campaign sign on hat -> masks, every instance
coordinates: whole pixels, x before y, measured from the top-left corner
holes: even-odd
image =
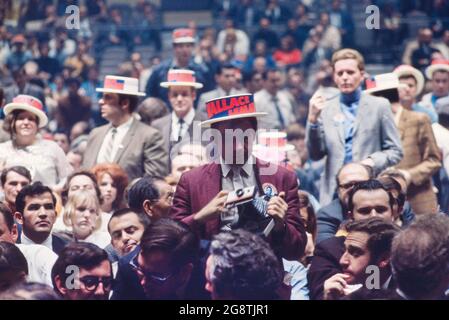
[[[197,89],[203,88],[203,84],[196,82],[195,73],[194,71],[185,69],[170,69],[167,75],[167,81],[160,84],[161,87],[167,88],[171,86],[191,86]]]
[[[105,78],[103,88],[96,88],[96,92],[106,92],[113,93],[130,95],[145,96],[145,93],[139,91],[139,84],[137,78],[123,77],[110,75],[106,75]]]
[[[172,35],[172,39],[173,43],[194,43],[195,41],[195,37],[194,30],[187,28],[178,28],[173,31]]]
[[[44,111],[42,102],[38,99],[32,96],[28,95],[19,95],[12,99],[12,103],[7,104],[4,108],[4,114],[7,115],[15,110],[22,110],[30,112],[36,115],[39,119],[39,128],[45,127],[48,123],[48,119]]]
[[[398,74],[392,73],[383,73],[385,74],[380,74],[365,80],[366,88],[365,93],[372,93],[392,89],[397,89],[402,87],[406,87],[406,85],[399,82]]]
[[[206,109],[208,120],[202,122],[201,126],[205,127],[217,122],[235,119],[251,117],[257,117],[264,116],[268,113],[264,112],[256,112],[253,95],[249,93],[247,94],[242,94],[222,97],[210,100],[206,102]]]

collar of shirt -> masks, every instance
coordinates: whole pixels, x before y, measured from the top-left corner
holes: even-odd
[[[397,127],[399,124],[400,119],[402,112],[403,108],[404,107],[400,106],[399,105],[398,110],[394,116],[394,121]]]
[[[122,124],[117,127],[115,127],[117,131],[117,134],[120,134],[124,132],[126,133],[129,129],[131,126],[134,119],[134,118],[132,115],[129,120]],[[114,128],[113,125],[112,128]]]
[[[52,236],[51,234],[47,237],[48,238],[39,244],[42,245],[52,250],[53,250],[52,243]],[[21,239],[21,243],[24,244],[37,244],[26,236],[24,232],[22,232]]]
[[[253,170],[254,158],[251,156],[241,167],[245,173],[248,177],[251,177],[253,173]],[[229,174],[229,173],[232,169],[232,166],[228,164],[225,163],[222,157],[220,157],[220,163],[222,170],[222,175],[225,179]]]
[[[172,140],[177,140],[179,135],[179,119],[180,119],[176,114],[175,112],[172,112],[172,124],[171,128],[172,136]],[[183,127],[183,133],[185,132],[187,128],[191,125],[195,116],[195,112],[194,108],[192,108],[183,119],[184,122]]]

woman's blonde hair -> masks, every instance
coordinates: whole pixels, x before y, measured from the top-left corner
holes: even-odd
[[[101,226],[100,204],[97,196],[91,192],[87,190],[80,190],[75,192],[70,195],[64,209],[63,221],[66,226],[72,226],[71,220],[72,214],[74,214],[77,207],[82,206],[89,206],[94,205],[97,211],[98,219],[94,231],[98,230]]]

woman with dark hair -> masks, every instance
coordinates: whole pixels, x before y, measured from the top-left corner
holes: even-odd
[[[62,184],[65,178],[69,175],[72,170],[68,162],[62,149],[53,141],[43,139],[39,134],[39,129],[44,127],[48,124],[48,119],[43,109],[43,105],[41,101],[34,97],[26,95],[18,95],[13,101],[5,106],[4,111],[6,117],[4,124],[5,131],[9,131],[11,140],[0,144],[0,166],[4,168],[18,165],[26,167],[29,170],[34,181],[40,181],[45,185],[52,187],[58,184]]]
[[[120,209],[125,207],[124,201],[124,191],[128,184],[128,177],[126,173],[119,165],[112,163],[103,163],[97,165],[91,169],[92,173],[96,176],[103,201],[101,207],[103,224],[101,229],[107,231],[107,226],[113,211]]]

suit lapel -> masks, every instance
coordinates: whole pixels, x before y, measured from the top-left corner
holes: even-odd
[[[355,119],[354,126],[353,137],[355,137],[359,127],[360,123],[362,123],[367,120],[364,118],[366,117],[369,110],[369,106],[363,94],[362,93],[359,102],[359,106],[357,112],[356,121]]]
[[[339,139],[343,145],[345,144],[344,123],[344,115],[340,107],[340,98],[339,100],[340,95],[337,95],[337,97],[333,99],[328,103],[330,103],[329,108],[330,110],[331,120],[339,138]]]
[[[107,133],[111,127],[111,124],[109,124],[99,129],[98,134],[94,137],[90,146],[89,145],[89,150],[94,150],[92,151],[94,152],[90,153],[85,152],[90,155],[89,158],[86,158],[85,163],[90,167],[96,164],[97,158]]]
[[[400,116],[398,126],[397,125],[400,136],[402,142],[404,136],[407,125],[408,120],[409,116],[409,111],[404,108],[403,108]]]
[[[204,187],[201,189],[205,191],[206,199],[208,199],[206,204],[214,197],[215,197],[222,188],[221,166],[213,162],[209,167],[206,172],[207,178],[201,181]],[[220,229],[220,216],[216,216],[216,218],[209,220],[206,227],[209,231],[213,231],[215,232]]]
[[[116,163],[118,163],[124,152],[131,143],[132,139],[136,132],[139,120],[133,119],[132,125],[124,137],[119,147],[115,156],[114,161]]]

